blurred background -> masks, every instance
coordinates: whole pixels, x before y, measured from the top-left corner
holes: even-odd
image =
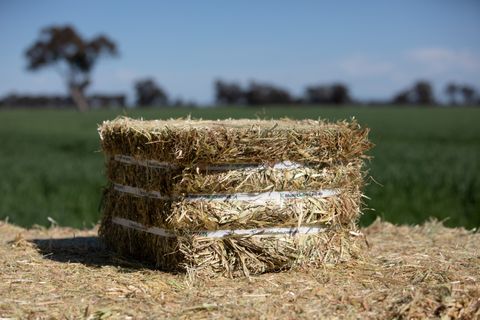
[[[151,1],[122,2],[118,1],[2,1],[0,8],[0,219],[24,226],[58,224],[89,228],[98,221],[102,187],[106,184],[96,128],[102,121],[124,115],[149,119],[191,116],[212,119],[229,117],[240,118],[322,118],[330,120],[357,118],[360,123],[371,128],[371,139],[377,145],[369,154],[374,158],[367,164],[372,178],[364,191],[369,196],[361,223],[368,226],[377,216],[395,223],[417,224],[434,217],[450,226],[479,227],[480,220],[480,2],[476,1],[309,1],[179,1],[175,2]]]

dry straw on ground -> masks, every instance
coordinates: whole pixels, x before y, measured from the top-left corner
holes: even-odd
[[[100,234],[110,246],[123,254],[152,261],[161,269],[194,271],[199,274],[233,276],[255,274],[301,266],[345,261],[360,254],[355,223],[360,213],[364,173],[362,166],[371,145],[367,138],[368,130],[360,128],[356,121],[331,123],[311,120],[298,121],[288,120],[234,120],[212,121],[191,120],[147,121],[120,118],[104,123],[99,129],[107,162],[107,174],[111,183],[104,196],[103,218]],[[300,234],[232,236],[215,238],[205,235],[204,231],[299,227],[323,228],[321,233],[304,235]],[[144,227],[165,229],[176,237],[165,237],[117,224],[119,218],[139,223]],[[261,202],[251,194],[269,193]],[[270,199],[275,194],[281,201]]]
[[[97,237],[97,230],[78,230],[67,228],[38,228],[27,230],[0,221],[0,318],[29,319],[223,319],[414,319],[480,319],[480,234],[462,229],[449,229],[434,221],[421,226],[394,226],[380,221],[362,231],[367,237],[370,247],[364,260],[355,260],[335,265],[325,264],[321,268],[267,274],[232,280],[227,278],[207,279],[193,279],[185,275],[161,272],[132,260],[126,260],[104,249]]]

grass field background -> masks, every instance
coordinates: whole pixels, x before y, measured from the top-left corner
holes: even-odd
[[[34,224],[49,225],[47,217],[51,217],[61,225],[80,227],[89,227],[98,221],[100,214],[98,210],[102,188],[106,183],[103,167],[103,156],[99,151],[99,141],[96,129],[97,124],[120,115],[150,119],[159,118],[179,117],[189,115],[210,119],[231,117],[266,118],[324,118],[332,120],[349,118],[355,116],[361,124],[371,128],[371,139],[377,146],[369,153],[374,157],[368,165],[371,175],[376,182],[370,181],[365,192],[371,199],[361,221],[364,226],[374,220],[376,216],[395,223],[419,223],[433,217],[443,220],[450,226],[479,227],[480,221],[480,109],[401,108],[334,108],[290,107],[249,108],[233,107],[201,109],[159,109],[94,111],[83,114],[73,111],[39,111],[21,110],[0,112],[0,219],[8,218],[10,222],[24,226],[30,226]]]

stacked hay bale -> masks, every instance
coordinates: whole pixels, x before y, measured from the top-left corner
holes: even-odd
[[[356,242],[356,224],[360,211],[364,173],[362,169],[366,151],[371,147],[367,137],[368,130],[360,128],[356,122],[329,123],[311,120],[230,120],[214,121],[190,120],[146,121],[120,118],[102,123],[99,131],[107,162],[107,172],[110,183],[104,194],[103,216],[100,233],[108,245],[122,254],[154,262],[159,268],[167,270],[194,270],[199,274],[235,276],[261,273],[299,266],[344,261],[358,254]]]

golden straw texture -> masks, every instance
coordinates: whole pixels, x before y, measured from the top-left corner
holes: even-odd
[[[151,261],[161,269],[191,271],[210,276],[223,275],[231,277],[286,269],[292,267],[344,261],[359,255],[359,247],[356,243],[356,222],[361,213],[362,188],[365,175],[362,163],[368,158],[364,153],[372,146],[367,137],[369,130],[361,128],[355,121],[331,123],[312,120],[230,120],[214,121],[190,120],[145,121],[120,118],[102,123],[99,129],[103,149],[106,155],[107,176],[111,182],[104,193],[103,218],[100,233],[109,246],[124,254]],[[214,239],[192,234],[197,231],[290,227],[323,226],[326,231],[316,234],[299,234],[240,236]],[[118,225],[111,220],[115,217],[128,219],[148,227],[164,228],[175,234],[175,238],[167,238]],[[247,198],[236,199],[240,193]],[[254,197],[266,197],[260,202]]]

